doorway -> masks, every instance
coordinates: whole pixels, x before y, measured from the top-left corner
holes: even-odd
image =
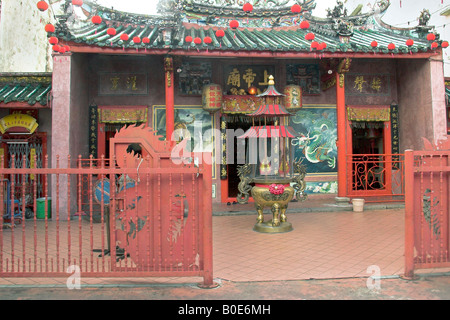
[[[238,117],[233,121],[227,122],[227,129],[229,133],[227,136],[227,179],[228,183],[226,187],[227,198],[227,202],[231,201],[232,202],[236,201],[236,198],[239,192],[238,190],[238,186],[240,179],[238,176],[237,167],[243,164],[242,162],[246,160],[243,158],[242,149],[242,143],[245,141],[238,141],[237,136],[238,136],[246,132],[251,126],[251,122],[242,119]]]
[[[390,155],[391,143],[390,122],[378,121],[353,121],[350,125],[351,133],[350,137],[349,154],[347,160],[351,170],[348,180],[348,192],[350,196],[365,196],[386,194],[390,193],[392,188],[391,183],[392,167],[391,169],[392,156]]]

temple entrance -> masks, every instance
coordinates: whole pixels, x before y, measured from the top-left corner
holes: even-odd
[[[227,201],[235,202],[238,194],[238,186],[240,179],[238,176],[237,167],[245,163],[245,148],[245,143],[243,146],[244,141],[238,141],[237,137],[243,134],[251,127],[251,123],[238,118],[234,121],[227,122],[227,129],[231,129],[227,132],[231,133],[227,137],[227,145],[233,144],[233,148],[231,151],[228,146],[227,155],[228,160],[227,163],[227,171],[228,183],[226,191],[227,193]]]
[[[391,155],[391,139],[390,122],[378,121],[354,121],[350,124],[351,132],[349,148],[352,153],[347,155],[348,170],[348,192],[349,196],[367,196],[388,195],[392,194],[392,169],[399,164],[394,162],[399,160]]]

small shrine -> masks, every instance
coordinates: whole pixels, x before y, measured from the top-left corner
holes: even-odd
[[[296,196],[297,200],[303,200],[307,197],[304,191],[306,186],[304,180],[306,173],[306,168],[299,161],[295,161],[291,140],[298,136],[297,132],[289,125],[290,110],[282,104],[285,96],[276,90],[273,76],[270,76],[267,89],[260,96],[263,102],[257,110],[247,115],[252,118],[252,127],[237,139],[246,139],[246,163],[238,168],[240,178],[238,203],[247,203],[250,193],[254,200],[257,213],[257,221],[254,227],[255,231],[266,233],[274,233],[287,232],[293,230],[292,224],[287,221],[286,212],[289,202]],[[265,223],[263,210],[268,207],[272,210],[273,218]],[[295,104],[291,101],[287,102],[294,111],[301,107],[301,99],[297,99]],[[301,89],[297,88],[299,94],[301,97]]]

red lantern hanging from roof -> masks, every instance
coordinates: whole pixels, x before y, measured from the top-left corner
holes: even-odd
[[[72,0],[72,4],[76,6],[82,6],[83,4],[83,0]]]
[[[323,42],[319,44],[318,50],[322,50],[326,49],[327,45],[325,42]]]
[[[303,29],[308,29],[310,26],[309,22],[305,20],[300,23],[300,28]]]
[[[298,4],[294,4],[293,6],[292,4],[291,11],[293,13],[300,13],[302,9],[300,5]]]
[[[52,46],[52,50],[55,52],[59,52],[60,48],[61,47],[57,44],[56,44]]]
[[[309,41],[311,41],[315,39],[315,37],[314,33],[308,33],[305,35],[305,39]]]
[[[55,45],[58,44],[59,41],[57,37],[51,36],[53,37],[48,38],[50,39],[48,40],[51,45]]]
[[[311,44],[311,48],[316,49],[319,47],[319,43],[317,41],[313,41]]]
[[[65,52],[69,52],[71,48],[69,47],[71,46],[65,45],[64,44]]]
[[[135,36],[134,38],[133,36],[133,41],[135,44],[139,44],[141,42],[141,38],[137,36]]]
[[[196,45],[198,45],[202,43],[202,41],[200,37],[195,37],[194,40],[193,40]]]
[[[107,34],[111,36],[115,36],[117,32],[115,28],[111,27],[107,29]]]
[[[215,37],[222,38],[226,35],[225,34],[224,30],[220,29],[218,30],[217,30],[215,34],[217,36]]]
[[[229,25],[231,29],[237,29],[239,26],[239,22],[237,20],[234,20],[230,21]]]
[[[427,35],[427,40],[430,41],[434,41],[436,37],[434,33],[430,33],[428,34]]]
[[[443,48],[447,48],[449,46],[449,42],[448,41],[444,41],[441,43],[441,47]]]
[[[406,45],[409,47],[413,46],[414,42],[412,39],[408,39],[407,41],[406,39]]]
[[[243,6],[243,11],[247,13],[251,12],[252,10],[253,12],[253,5],[250,3],[245,3]]]
[[[66,52],[66,50],[65,46],[59,46],[59,48],[58,52],[62,54]]]
[[[393,43],[389,43],[388,46],[389,51],[390,50],[394,50],[395,48],[395,44]]]
[[[142,40],[143,43],[145,44],[149,44],[150,43],[150,39],[148,37],[144,37]]]
[[[39,1],[37,4],[37,8],[42,12],[46,11],[47,10],[49,6],[46,1]]]
[[[186,36],[185,39],[186,44],[187,43],[191,43],[193,40],[192,36]]]
[[[123,41],[128,41],[129,39],[129,38],[128,34],[124,33],[122,35],[121,33],[120,39]]]
[[[203,40],[204,43],[207,44],[211,44],[212,42],[212,38],[208,36],[206,36]]]
[[[436,49],[438,47],[438,43],[436,42],[432,42],[431,44],[431,48],[434,49]]]
[[[53,33],[55,32],[55,28],[53,24],[50,23],[45,26],[45,31],[48,33]]]
[[[101,24],[102,22],[102,18],[100,16],[96,15],[94,16],[93,16],[91,20],[93,22],[91,23],[97,24]]]

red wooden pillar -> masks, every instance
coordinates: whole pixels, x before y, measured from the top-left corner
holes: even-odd
[[[337,137],[338,165],[338,197],[344,197],[347,195],[346,192],[347,183],[346,178],[347,174],[346,147],[346,118],[345,114],[346,110],[345,101],[345,77],[344,73],[340,72],[342,70],[338,70],[336,74],[336,95],[337,103],[336,101],[337,121]]]
[[[165,83],[166,103],[166,140],[170,140],[174,129],[174,117],[175,119],[174,110],[174,84],[173,86],[174,79],[173,62],[173,58],[169,56],[164,58]]]

